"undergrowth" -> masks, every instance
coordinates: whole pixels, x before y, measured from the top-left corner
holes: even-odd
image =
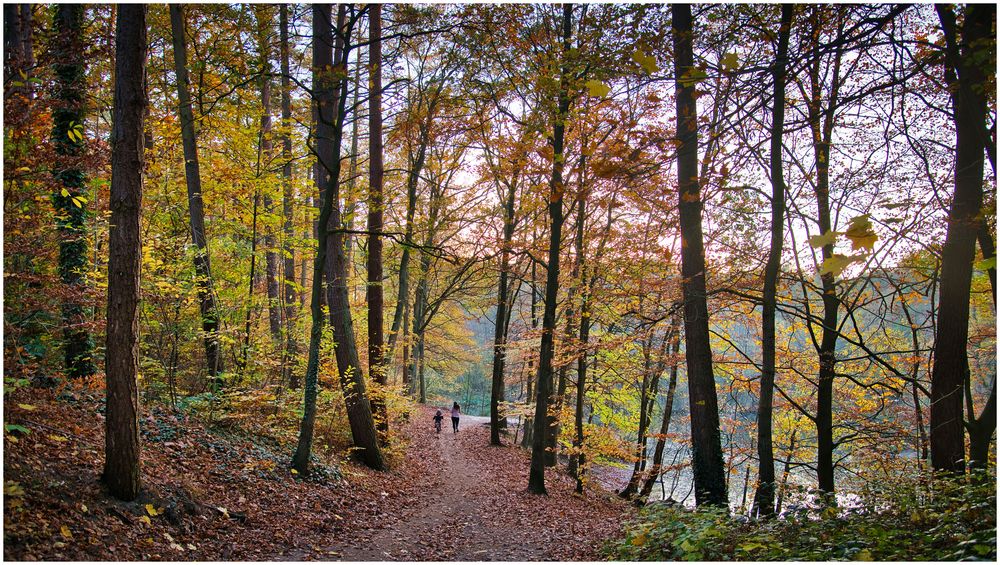
[[[732,515],[720,508],[693,510],[678,506],[654,504],[642,510],[638,518],[625,526],[624,537],[605,546],[605,556],[615,560],[754,561],[829,561],[838,560],[887,561],[973,560],[996,561],[996,476],[988,473],[970,479],[896,483],[876,485],[863,495],[863,502],[849,509],[803,506],[772,520],[758,520]]]

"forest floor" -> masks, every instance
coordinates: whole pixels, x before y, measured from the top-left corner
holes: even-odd
[[[290,448],[253,440],[237,431],[221,429],[161,409],[146,410],[141,417],[143,492],[136,501],[125,503],[109,498],[99,481],[103,456],[103,399],[95,392],[24,388],[4,396],[4,424],[19,426],[4,434],[4,560],[596,560],[603,541],[618,535],[626,505],[596,486],[580,497],[572,493],[573,481],[561,472],[546,472],[547,497],[526,493],[528,453],[516,447],[489,447],[484,419],[464,417],[458,434],[451,433],[448,418],[440,435],[434,433],[431,408],[417,407],[408,422],[398,422],[406,446],[390,472],[377,473],[351,462],[340,463],[338,472],[302,480],[287,469]]]

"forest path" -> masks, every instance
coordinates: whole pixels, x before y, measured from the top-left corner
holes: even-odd
[[[527,458],[517,447],[489,447],[488,418],[463,416],[458,434],[452,433],[450,419],[446,416],[441,434],[436,434],[431,423],[432,408],[424,414],[414,414],[418,418],[425,418],[429,425],[417,429],[410,441],[433,443],[437,448],[428,450],[438,461],[431,462],[431,487],[411,499],[402,512],[362,531],[340,537],[326,551],[328,558],[350,561],[427,560],[442,561],[471,561],[504,560],[529,561],[596,557],[597,542],[615,529],[619,508],[602,493],[579,497],[571,495],[566,477],[549,472],[552,496],[540,497],[526,493]],[[581,522],[600,521],[602,526],[587,526]],[[603,505],[594,498],[608,500]]]

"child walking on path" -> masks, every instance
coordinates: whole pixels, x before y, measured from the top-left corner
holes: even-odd
[[[443,416],[441,410],[437,410],[436,414],[433,419],[435,427],[437,433],[441,432]]]
[[[453,405],[451,412],[451,418],[453,426],[453,433],[457,433],[459,424],[460,414],[461,416],[460,407],[456,401]]]

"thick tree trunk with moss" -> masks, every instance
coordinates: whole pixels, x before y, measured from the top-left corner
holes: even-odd
[[[143,182],[144,152],[143,119],[147,102],[145,75],[147,45],[145,20],[146,5],[128,4],[119,8],[115,45],[116,80],[113,106],[112,167],[109,206],[111,211],[109,239],[107,334],[105,365],[107,387],[105,433],[105,460],[102,479],[113,496],[122,500],[134,500],[141,489],[137,379],[139,364],[139,315],[141,246],[140,237],[140,214]]]
[[[82,44],[84,7],[79,4],[61,4],[55,9],[53,47],[55,83],[52,136],[56,155],[53,174],[58,182],[53,198],[59,234],[59,271],[62,282],[67,286],[62,308],[65,368],[68,376],[76,378],[90,376],[97,370],[92,355],[94,344],[87,324],[89,316],[84,303],[88,265],[87,238],[87,177],[81,160],[86,156],[86,143],[84,135],[84,121],[86,117],[86,88]]]

